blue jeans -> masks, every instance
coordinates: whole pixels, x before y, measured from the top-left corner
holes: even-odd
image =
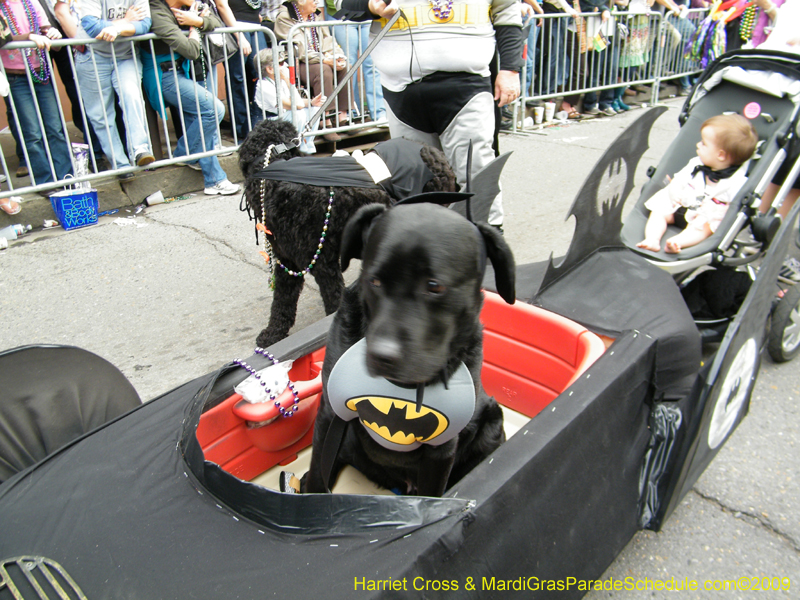
[[[606,85],[612,85],[617,83],[618,63],[619,59],[618,46],[613,43],[613,38],[609,38],[608,47],[601,52],[591,51],[587,53],[587,64],[588,82],[589,86]],[[615,89],[607,89],[599,91],[599,106],[601,110],[608,108],[614,102]],[[584,110],[594,107],[598,102],[598,92],[590,91],[585,94],[583,106]]]
[[[115,169],[123,168],[131,166],[116,125],[116,101],[119,97],[127,127],[128,145],[134,155],[151,151],[146,122],[144,103],[141,88],[141,63],[138,58],[116,59],[116,69],[114,57],[90,51],[91,46],[83,53],[76,53],[75,69],[80,85],[81,94],[87,117],[98,138],[103,151]]]
[[[186,77],[181,70],[163,73],[161,78],[162,94],[165,101],[170,106],[179,107],[182,111],[184,122],[184,135],[179,139],[174,153],[176,157],[213,150],[218,142],[217,128],[225,113],[225,105],[201,85]],[[227,175],[222,169],[216,156],[199,159],[204,179],[205,187],[210,187],[226,179]],[[189,139],[188,150],[186,143]]]
[[[243,142],[250,130],[249,120],[251,94],[248,87],[248,81],[260,79],[261,75],[253,61],[257,53],[267,47],[266,36],[261,32],[240,32],[239,35],[247,37],[252,49],[250,54],[245,57],[244,70],[241,65],[242,54],[239,50],[225,62],[221,63],[225,66],[230,79],[231,91],[230,105],[232,125],[239,143]]]
[[[369,22],[358,25],[337,26],[331,28],[338,45],[343,49],[348,60],[348,67],[354,65],[360,54],[369,45]],[[380,84],[380,77],[373,64],[372,57],[368,56],[362,64],[361,68],[367,107],[372,120],[379,120],[385,118],[385,111],[382,88]],[[356,105],[361,111],[364,104],[361,97],[361,92],[357,77],[352,78],[353,97]],[[326,20],[337,21],[332,17],[326,15]]]
[[[528,19],[533,19],[527,40],[526,75],[526,79],[524,87],[526,97],[536,95],[532,87],[535,64],[536,47],[539,31],[538,21],[535,16]]]
[[[544,74],[545,80],[541,86],[543,91],[549,94],[556,93],[559,86],[563,86],[565,82],[565,74],[570,73],[570,62],[565,45],[565,38],[567,30],[567,20],[562,18],[555,19],[545,19],[545,26],[549,31],[549,37],[546,41],[544,50],[548,58],[548,64],[544,66],[545,70]]]
[[[14,113],[19,120],[19,126],[28,156],[28,163],[35,185],[61,180],[67,175],[72,173],[71,151],[63,131],[57,102],[51,80],[44,84],[33,83],[34,98],[26,75],[17,75],[8,73],[7,77],[10,89],[10,98],[5,98],[9,122],[13,121]],[[39,123],[39,114],[44,125],[44,133]],[[51,170],[48,154],[52,159],[53,170]],[[14,103],[13,114],[11,108],[11,97]]]

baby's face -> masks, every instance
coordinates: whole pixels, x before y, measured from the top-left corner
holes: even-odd
[[[723,169],[728,167],[732,164],[728,157],[728,153],[723,150],[717,143],[717,137],[715,128],[711,126],[706,126],[701,131],[701,139],[697,144],[696,148],[697,154],[703,164],[715,170]]]

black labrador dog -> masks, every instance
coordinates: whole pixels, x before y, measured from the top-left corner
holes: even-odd
[[[341,259],[343,271],[354,258],[362,258],[361,277],[344,291],[342,302],[329,331],[323,371],[323,399],[316,419],[310,468],[299,486],[303,492],[326,492],[343,465],[350,464],[382,487],[416,495],[439,496],[505,441],[500,405],[483,391],[480,378],[482,363],[482,326],[479,320],[483,299],[481,288],[487,257],[493,265],[498,292],[508,304],[515,302],[515,262],[503,237],[488,224],[473,224],[453,211],[434,204],[410,204],[387,209],[381,205],[364,206],[349,221],[343,234]],[[366,379],[366,394],[356,383]],[[357,414],[341,418],[340,412]]]
[[[257,337],[256,345],[266,347],[286,337],[295,322],[299,297],[304,285],[305,275],[312,275],[318,285],[326,314],[331,314],[338,308],[344,286],[339,260],[341,235],[348,220],[361,207],[375,202],[388,206],[408,195],[424,192],[452,192],[457,189],[456,176],[441,150],[402,139],[395,139],[377,144],[367,155],[371,160],[381,156],[381,163],[392,176],[376,185],[352,157],[305,157],[290,143],[299,136],[292,124],[282,121],[264,120],[256,126],[239,149],[239,166],[245,177],[246,210],[267,230],[265,254],[270,254],[274,279],[274,293],[268,324]],[[346,175],[351,178],[350,168],[356,169],[351,181],[343,181]],[[288,149],[284,153],[277,150],[282,146]],[[269,169],[264,163],[269,154]]]

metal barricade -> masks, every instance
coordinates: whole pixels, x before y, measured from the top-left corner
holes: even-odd
[[[709,9],[693,9],[687,11],[685,18],[678,18],[671,14],[662,19],[660,37],[660,43],[662,54],[660,65],[659,81],[687,77],[698,73],[702,70],[697,62],[686,58],[686,47],[705,18],[708,14]]]
[[[527,55],[532,55],[533,77],[530,88],[523,84],[520,97],[513,105],[514,116],[512,132],[527,128],[521,118],[527,105],[559,98],[626,88],[632,85],[652,86],[650,103],[657,104],[659,86],[662,81],[693,76],[701,71],[699,64],[686,58],[684,50],[693,33],[707,13],[707,9],[689,10],[685,18],[666,16],[654,11],[647,14],[614,11],[608,25],[603,28],[599,27],[600,17],[597,13],[581,13],[575,17],[562,13],[535,15],[534,19],[542,22],[536,47],[527,49]],[[529,66],[526,62],[521,75],[524,83]],[[581,24],[585,27],[586,36],[581,35]],[[603,30],[603,40],[595,34]]]
[[[93,47],[99,41],[66,39],[51,42],[51,52],[67,52],[69,72],[59,73],[61,79],[74,81],[75,92],[71,99],[75,127],[83,134],[89,172],[80,173],[74,144],[67,143],[67,154],[71,167],[65,178],[53,159],[54,155],[63,156],[63,145],[71,136],[55,77],[51,76],[46,83],[35,83],[30,70],[24,75],[6,75],[12,78],[27,78],[27,89],[17,87],[5,98],[9,120],[20,164],[28,167],[31,185],[15,185],[5,156],[0,157],[0,170],[6,177],[9,191],[16,194],[35,192],[44,193],[63,186],[67,180],[72,185],[143,170],[133,164],[135,157],[131,132],[146,140],[157,160],[146,168],[153,168],[218,155],[236,148],[222,148],[219,121],[225,113],[225,107],[214,102],[212,115],[200,111],[201,93],[217,98],[217,83],[212,69],[198,68],[172,51],[162,70],[153,50],[154,34],[119,39],[110,46],[111,56],[95,52]],[[205,139],[207,128],[201,126],[199,133],[204,152],[176,154],[179,139],[187,128],[186,112],[180,95],[171,127],[166,110],[169,104],[159,99],[154,106],[142,93],[142,73],[149,67],[177,79],[180,69],[195,86],[194,98],[189,101],[202,126],[204,119],[214,118],[213,139]],[[101,106],[99,119],[96,94],[88,92],[112,85],[108,73],[123,74],[120,68],[124,60],[131,60],[137,81],[131,86],[129,81],[118,81],[133,97],[123,101],[122,94],[111,90],[112,105]],[[39,127],[29,119],[20,120],[20,112],[27,108],[19,102],[32,100]],[[124,133],[116,126],[118,102],[125,102],[129,110],[123,119]],[[241,52],[226,60],[226,91],[229,99],[232,91],[227,65],[227,60],[243,60]],[[30,42],[17,42],[4,46],[9,49],[36,47]],[[114,143],[114,136],[126,137],[122,145],[129,146],[127,152]],[[48,163],[47,176],[42,176],[41,159],[42,154]],[[107,141],[104,148],[99,148],[98,129]],[[51,54],[45,53],[48,70],[53,73]],[[136,122],[130,122],[131,110],[147,112],[137,115]],[[162,79],[157,77],[157,94],[162,99]],[[118,58],[124,49],[133,48],[130,57]],[[208,36],[203,36],[204,55],[208,56]],[[87,107],[95,112],[94,127],[87,113]],[[48,101],[43,110],[40,96],[47,96]],[[104,154],[108,166],[97,159]],[[239,31],[219,28],[216,32]],[[266,33],[277,43],[271,31]]]
[[[690,76],[700,71],[699,65],[685,58],[683,50],[693,30],[707,14],[707,10],[691,10],[686,20],[659,14],[612,13],[614,25],[601,51],[588,38],[583,53],[574,18],[565,14],[537,14],[534,18],[543,22],[536,47],[527,49],[532,54],[533,80],[530,88],[524,90],[513,106],[519,113],[527,103],[636,85],[653,85],[652,102],[657,102],[658,84],[663,80]],[[198,66],[171,52],[165,68],[155,59],[154,34],[118,39],[111,47],[111,55],[98,62],[99,54],[94,52],[95,40],[53,40],[51,52],[67,52],[69,68],[76,73],[76,55],[91,63],[95,85],[111,85],[101,78],[98,64],[104,61],[119,69],[118,54],[132,46],[136,72],[159,69],[162,75],[177,78],[179,68],[194,85],[191,95],[178,96],[174,111],[146,100],[147,118],[142,123],[156,160],[146,169],[187,162],[234,151],[243,140],[237,131],[248,131],[262,118],[289,118],[297,124],[296,107],[292,103],[291,118],[284,114],[282,86],[276,84],[277,110],[271,115],[254,98],[246,77],[239,83],[231,77],[232,69],[245,74],[247,60],[240,50],[221,60],[224,82],[217,81],[218,65]],[[36,83],[29,68],[25,75],[10,75],[14,85],[6,100],[12,132],[22,135],[17,146],[20,159],[31,171],[30,186],[14,182],[5,156],[0,157],[0,170],[11,193],[45,192],[64,186],[62,138],[69,133],[68,122],[53,76],[45,83]],[[386,124],[378,72],[363,65],[330,108],[332,114],[322,118],[314,135],[353,132]],[[133,148],[120,158],[112,145],[106,155],[110,165],[104,166],[95,159],[103,152],[89,133],[85,94],[80,78],[74,77],[77,98],[72,111],[83,122],[91,172],[76,174],[74,156],[69,146],[67,155],[75,183],[138,172],[143,168],[131,164]],[[251,58],[258,78],[264,77],[259,52],[265,47],[284,49],[290,66],[290,84],[305,87],[315,78],[325,78],[323,63],[298,62],[295,46],[280,40],[265,26],[217,28],[213,35],[256,32]],[[298,23],[289,31],[289,40],[299,33],[307,48],[312,29],[326,28],[345,44],[337,44],[347,57],[347,68],[353,64],[353,58],[367,54],[365,44],[367,23],[328,20],[314,23]],[[187,126],[186,114],[190,109],[198,114],[202,125],[213,119],[213,126],[199,128],[200,151],[191,151],[179,142]],[[219,120],[227,113],[234,145],[223,147]],[[225,104],[211,103],[213,109],[203,112],[201,105],[206,94],[225,97]],[[100,127],[107,138],[116,127],[106,109]],[[332,69],[328,74],[331,87],[335,88],[346,69]],[[8,49],[36,47],[30,42],[15,42],[4,46]],[[277,79],[280,68],[278,53],[273,53],[273,69]],[[209,35],[203,37],[204,55],[211,56]],[[235,96],[245,99],[246,111],[235,107]],[[49,88],[44,108],[37,92]],[[162,79],[157,78],[157,96],[163,98]],[[50,53],[45,53],[48,70],[54,71]],[[580,18],[599,20],[597,14],[585,13]],[[42,141],[35,154],[32,149],[38,136]],[[309,101],[315,92],[305,89]],[[29,167],[36,162],[38,176]],[[638,57],[631,49],[636,45],[640,51]],[[527,65],[521,75],[525,82]],[[115,168],[120,162],[131,165]],[[367,116],[368,105],[374,114]],[[72,72],[61,77],[73,78]],[[49,177],[40,176],[45,169]]]

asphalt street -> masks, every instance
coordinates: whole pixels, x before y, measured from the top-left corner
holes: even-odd
[[[193,197],[141,210],[128,207],[102,219],[98,225],[75,231],[35,231],[0,252],[0,349],[36,343],[73,344],[97,353],[119,367],[146,401],[234,359],[251,355],[257,333],[265,326],[271,301],[266,267],[256,245],[253,226],[239,209],[239,197],[209,197],[197,192]],[[699,589],[678,594],[687,598],[800,598],[800,378],[797,363],[778,365],[764,357],[748,415],[660,532],[643,531],[637,534],[605,573],[604,580],[697,582]],[[540,133],[502,136],[500,149],[513,152],[502,178],[506,214],[505,233],[519,264],[565,253],[574,227],[565,217],[575,195],[600,155],[642,111],[636,110],[619,116],[549,128]],[[677,116],[682,100],[667,100],[669,111],[656,122],[648,150],[638,166],[634,196],[645,179],[645,168],[656,163],[678,130]],[[301,297],[296,331],[323,317],[322,303],[312,280]],[[789,591],[702,591],[707,581],[712,588],[745,578],[753,588],[791,581]],[[586,598],[675,598],[676,591],[592,591]],[[356,267],[350,266],[345,279],[355,278]],[[26,223],[24,209],[18,222]]]

